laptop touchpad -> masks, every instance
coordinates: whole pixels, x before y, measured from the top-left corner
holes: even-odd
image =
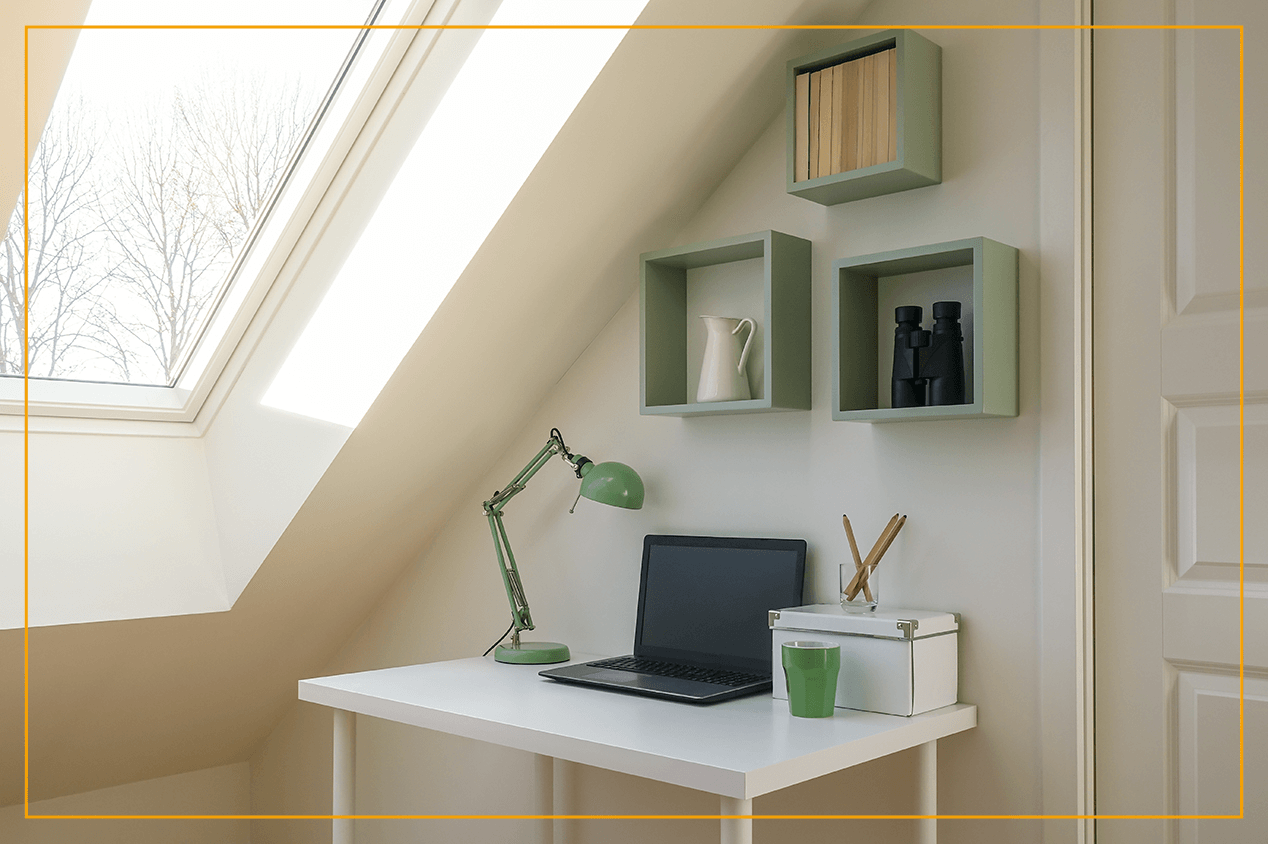
[[[639,685],[640,676],[630,672],[599,668],[580,668],[570,672],[570,676],[581,679],[600,679],[606,683],[635,686]]]
[[[689,695],[716,692],[721,688],[717,685],[683,678],[677,678],[643,674],[632,672],[608,669],[595,669],[584,675],[574,675],[582,678],[600,680],[607,685],[617,685],[637,689],[659,690]]]

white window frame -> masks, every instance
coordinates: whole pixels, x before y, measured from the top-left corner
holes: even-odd
[[[214,416],[312,248],[314,237],[303,238],[305,232],[320,232],[338,207],[338,200],[322,202],[332,194],[341,194],[369,152],[406,86],[426,60],[442,30],[414,28],[448,23],[460,3],[495,8],[501,0],[388,0],[374,29],[369,30],[334,99],[266,218],[250,233],[247,250],[237,262],[238,283],[229,291],[204,331],[203,338],[174,386],[158,386],[47,379],[0,378],[0,431],[43,431],[175,436],[200,436]],[[451,78],[457,67],[440,71],[443,78]]]

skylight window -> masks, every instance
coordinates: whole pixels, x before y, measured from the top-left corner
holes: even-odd
[[[28,175],[28,197],[20,199],[9,222],[0,259],[0,376],[22,376],[24,369],[34,378],[169,386],[199,374],[186,371],[197,344],[211,342],[205,327],[234,284],[248,284],[255,279],[235,279],[235,267],[288,172],[359,35],[359,30],[189,29],[82,29]],[[93,0],[85,25],[365,23],[378,0],[218,0],[210,18],[205,5],[137,0]],[[24,249],[24,207],[29,215],[30,251]],[[24,305],[29,321],[24,360]]]
[[[262,401],[265,405],[355,428],[625,35],[626,29],[491,29],[484,32],[427,125],[348,259]],[[504,0],[490,26],[583,24],[625,27],[635,22],[647,0]],[[356,355],[347,354],[349,336],[356,337]]]

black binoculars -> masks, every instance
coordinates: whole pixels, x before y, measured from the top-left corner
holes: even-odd
[[[891,400],[893,408],[964,404],[965,400],[965,380],[962,331],[960,325],[961,303],[953,301],[934,302],[932,310],[935,321],[932,332],[921,328],[922,308],[918,306],[903,306],[895,309],[896,322]]]

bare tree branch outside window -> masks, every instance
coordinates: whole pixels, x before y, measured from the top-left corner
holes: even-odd
[[[218,78],[175,89],[169,102],[132,115],[115,116],[105,134],[82,102],[54,112],[31,167],[30,256],[23,249],[22,205],[10,220],[0,266],[0,375],[20,375],[25,365],[32,376],[170,384],[209,314],[228,272],[306,131],[317,102],[295,83],[272,87],[255,78]],[[22,361],[23,260],[30,260],[30,360]]]
[[[205,76],[191,91],[177,91],[173,115],[183,133],[194,164],[208,185],[208,193],[222,203],[230,216],[221,229],[226,244],[242,243],[303,136],[316,102],[312,96],[305,96],[298,83],[272,90],[256,78],[239,78],[232,87]]]
[[[24,248],[23,203],[21,196],[6,231],[0,267],[0,375],[21,375],[25,368],[34,376],[72,376],[97,355],[95,335],[103,305],[104,289],[111,273],[104,251],[101,186],[92,178],[101,141],[96,122],[86,118],[82,101],[53,114],[35,153],[29,177],[30,253],[29,281],[24,295],[24,272],[28,254]],[[24,360],[23,332],[27,313],[31,322],[28,340],[29,364]]]

